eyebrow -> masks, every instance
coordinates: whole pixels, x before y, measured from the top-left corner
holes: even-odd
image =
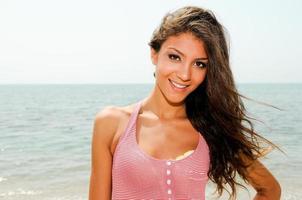
[[[185,56],[182,52],[177,49],[173,47],[169,47],[167,48],[173,49],[183,56]],[[196,60],[208,60],[207,56],[206,58],[196,58]]]

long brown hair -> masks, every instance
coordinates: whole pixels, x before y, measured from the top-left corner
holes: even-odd
[[[188,95],[185,101],[187,115],[194,128],[202,133],[209,147],[210,153],[210,166],[208,174],[209,178],[217,185],[218,194],[221,195],[227,184],[231,189],[230,198],[236,198],[236,185],[243,186],[236,179],[236,173],[247,183],[247,163],[243,160],[247,158],[252,161],[263,155],[264,147],[260,145],[263,141],[271,147],[276,147],[275,145],[255,132],[251,121],[252,117],[247,116],[245,107],[241,97],[250,99],[238,93],[234,81],[229,61],[229,46],[226,40],[226,30],[218,21],[213,13],[209,10],[194,6],[187,6],[178,9],[171,13],[167,13],[162,20],[160,25],[153,33],[149,46],[158,52],[162,44],[170,36],[174,36],[183,33],[189,32],[204,42],[206,51],[209,59],[208,64],[207,74],[205,79],[198,88]],[[244,126],[245,121],[249,126]]]

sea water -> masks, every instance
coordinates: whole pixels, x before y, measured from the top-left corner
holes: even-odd
[[[83,200],[88,199],[90,168],[90,156],[93,121],[95,114],[108,105],[123,106],[134,103],[148,95],[153,88],[153,84],[108,84],[92,85],[0,85],[0,199],[11,200]],[[255,122],[256,131],[279,146],[285,153],[275,150],[265,158],[261,160],[279,181],[282,187],[282,199],[291,200],[302,199],[302,158],[302,122],[301,118],[302,110],[302,84],[238,84],[238,91],[245,96],[278,107],[273,108],[252,101],[244,100],[246,108],[251,116],[264,123]],[[256,192],[248,185],[248,192],[240,188],[238,199],[251,199]],[[215,189],[215,185],[209,181],[206,195],[208,199],[215,199],[216,195],[212,195]],[[227,195],[225,194],[219,199],[227,199]]]

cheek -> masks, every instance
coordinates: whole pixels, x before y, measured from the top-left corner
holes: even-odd
[[[207,73],[206,70],[200,75],[200,79],[202,82],[205,78]]]
[[[165,60],[164,60],[158,63],[158,71],[160,75],[165,76],[170,74],[174,72],[177,67],[176,64],[174,64]]]
[[[194,78],[194,82],[198,84],[202,83],[205,79],[206,77],[206,73],[207,73],[205,69],[204,71],[201,71],[200,73],[200,71],[196,73],[195,74]]]

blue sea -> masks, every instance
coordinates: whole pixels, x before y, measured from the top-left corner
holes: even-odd
[[[154,84],[132,84],[68,85],[41,85],[0,85],[0,199],[11,200],[83,200],[88,199],[90,168],[90,154],[93,120],[97,112],[108,105],[122,106],[133,103],[147,96]],[[282,187],[282,199],[289,200],[302,200],[302,194],[302,122],[302,84],[238,84],[238,89],[241,94],[258,101],[267,103],[277,107],[273,108],[248,100],[244,100],[247,110],[251,116],[263,122],[253,121],[257,131],[280,147],[285,153],[275,150],[266,157],[262,161],[271,171],[279,181]],[[249,186],[247,191],[240,189],[238,199],[251,199],[256,192]],[[213,183],[209,182],[207,189],[207,199],[215,199]],[[227,195],[223,195],[220,199],[227,199]]]

